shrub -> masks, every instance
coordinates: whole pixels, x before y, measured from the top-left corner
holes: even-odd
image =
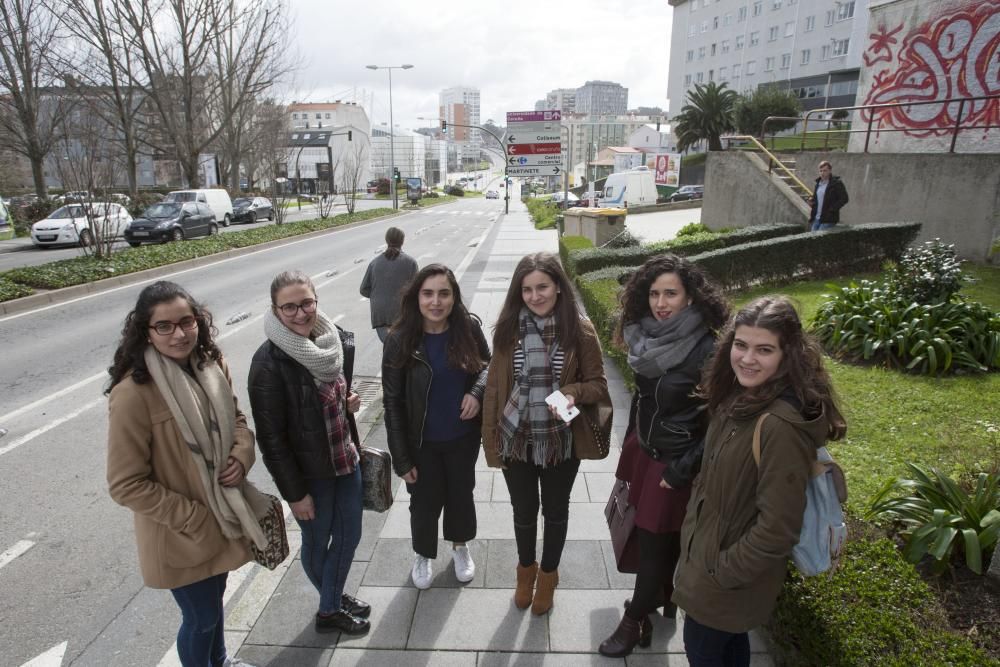
[[[906,463],[913,479],[891,479],[874,497],[866,518],[882,518],[903,523],[906,545],[903,552],[909,562],[916,563],[929,554],[937,561],[939,571],[947,567],[954,552],[964,552],[967,567],[977,574],[982,574],[982,555],[991,553],[1000,535],[1000,475],[980,473],[971,492],[965,491],[946,475],[933,467],[928,471],[913,463]]]
[[[556,219],[560,212],[557,206],[549,200],[545,200],[529,198],[523,201],[526,205],[534,223],[535,228],[540,230],[547,229],[552,229],[556,227]]]
[[[568,262],[569,253],[575,250],[594,247],[592,243],[587,237],[569,235],[560,237],[559,242],[559,252],[562,263],[565,266]]]
[[[676,233],[676,238],[702,233],[712,233],[712,230],[703,224],[699,223],[689,223],[683,227]]]
[[[31,295],[34,291],[29,287],[16,283],[4,277],[0,277],[0,301],[6,301]]]
[[[606,248],[633,248],[641,245],[640,241],[637,239],[626,229],[609,240],[600,247]]]
[[[390,179],[384,177],[377,179],[376,184],[376,194],[381,195],[387,195],[391,194],[391,184]]]
[[[449,185],[445,187],[445,194],[458,197],[464,197],[465,193],[464,189],[459,186],[455,185]]]
[[[439,198],[440,194],[436,191],[432,190],[423,195],[424,198]]]
[[[861,539],[848,542],[840,566],[833,576],[804,579],[793,567],[768,626],[770,637],[784,653],[788,665],[823,665],[829,667],[853,667],[859,665],[902,667],[925,665],[981,666],[999,664],[965,638],[949,631],[943,615],[936,606],[933,593],[910,564],[903,559],[893,543],[886,539],[871,540]]]
[[[896,263],[891,263],[887,268],[886,287],[907,303],[934,304],[947,302],[959,292],[965,280],[953,245],[944,244],[938,238],[918,246],[909,248]]]

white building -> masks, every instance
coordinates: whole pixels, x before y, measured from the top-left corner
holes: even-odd
[[[577,112],[576,103],[578,89],[572,88],[562,88],[550,91],[546,96],[544,110],[558,109],[565,114]]]
[[[426,181],[426,154],[428,137],[412,131],[395,128],[390,146],[390,133],[388,125],[377,125],[372,130],[371,169],[374,178],[391,178],[393,164],[399,171],[402,179],[409,177],[420,177]]]
[[[676,140],[673,136],[669,124],[661,123],[659,130],[655,123],[639,126],[629,137],[626,145],[637,149],[647,154],[676,153]]]
[[[290,132],[287,143],[286,164],[287,184],[288,191],[313,194],[340,191],[343,185],[342,179],[348,164],[359,155],[362,163],[358,181],[362,185],[371,178],[370,157],[372,147],[366,132],[358,128],[350,129],[351,135],[347,135],[347,129],[330,128],[321,130],[299,130]]]
[[[343,102],[339,100],[331,103],[327,102],[319,103],[304,103],[294,102],[288,106],[289,120],[289,129],[293,130],[312,129],[329,129],[344,126],[352,126],[364,130],[365,134],[370,134],[370,121],[364,108],[353,102]]]
[[[588,81],[582,86],[576,90],[575,101],[575,111],[578,113],[594,115],[616,115],[625,114],[628,108],[628,89],[618,83],[607,81],[594,80]]]
[[[448,140],[454,142],[470,142],[476,144],[481,142],[479,130],[461,126],[480,126],[480,92],[477,88],[458,86],[440,91],[439,95],[440,117],[449,123],[446,132]]]
[[[725,82],[734,90],[744,93],[766,84],[778,84],[796,92],[805,110],[855,105],[862,54],[867,45],[868,0],[667,0],[674,7],[668,80],[669,117],[677,116],[685,103],[687,91],[697,83]]]
[[[578,115],[574,117],[562,117],[564,164],[571,174],[580,174],[601,150],[609,146],[627,146],[629,139],[636,130],[648,124],[650,119],[643,117],[624,116],[588,117]]]

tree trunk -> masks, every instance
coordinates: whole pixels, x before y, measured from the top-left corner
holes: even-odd
[[[30,158],[32,174],[35,190],[35,194],[40,198],[44,199],[47,195],[47,190],[44,175],[44,155],[35,155]]]
[[[994,550],[990,566],[986,574],[1000,584],[1000,543],[998,543]]]

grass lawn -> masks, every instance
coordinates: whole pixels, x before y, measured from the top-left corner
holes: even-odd
[[[9,240],[14,238],[14,232],[12,228],[6,230],[0,231],[0,241],[5,240]]]
[[[858,515],[865,510],[871,497],[887,479],[905,473],[904,463],[910,461],[939,468],[953,476],[1000,467],[1000,373],[948,377],[941,379],[908,375],[886,369],[845,364],[827,358],[827,363],[849,424],[847,440],[833,445],[831,451],[847,472],[850,489],[849,508]],[[737,307],[762,294],[782,293],[796,300],[802,319],[811,317],[823,301],[828,284],[846,285],[852,278],[799,282],[776,287],[763,287],[730,296]],[[963,289],[964,295],[1000,311],[1000,268],[967,265],[963,268],[980,281]],[[868,274],[855,276],[854,280],[878,277]]]

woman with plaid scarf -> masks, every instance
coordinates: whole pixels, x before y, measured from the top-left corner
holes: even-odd
[[[494,331],[493,357],[490,363],[483,408],[483,444],[488,465],[502,468],[511,499],[519,562],[514,603],[521,610],[531,605],[533,614],[540,615],[550,610],[558,580],[558,568],[567,533],[570,494],[582,459],[605,457],[608,449],[600,446],[592,421],[582,413],[567,424],[544,399],[559,389],[567,398],[569,407],[591,408],[597,406],[610,416],[610,402],[600,344],[592,324],[580,316],[568,278],[555,255],[543,252],[525,256],[517,265]],[[539,504],[545,520],[541,563],[536,562],[536,539]]]

